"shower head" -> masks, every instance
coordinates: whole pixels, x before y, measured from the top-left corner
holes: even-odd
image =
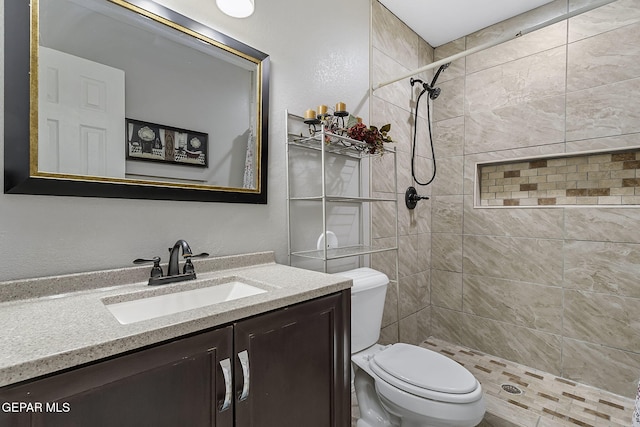
[[[430,84],[423,81],[423,80],[411,78],[410,83],[412,87],[416,84],[421,84],[423,87],[423,92],[428,90],[429,96],[431,100],[435,100],[441,93],[441,89],[434,87],[441,72],[447,68],[451,63],[447,63],[440,66],[435,74],[433,79]]]

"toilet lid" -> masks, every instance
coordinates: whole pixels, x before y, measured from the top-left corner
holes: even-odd
[[[478,387],[478,383],[474,376],[466,369],[455,361],[440,354],[424,348],[408,344],[398,343],[376,354],[370,365],[374,372],[382,378],[407,391],[414,392],[418,389],[422,389],[449,394],[467,394],[472,392]],[[403,388],[403,383],[410,385]]]

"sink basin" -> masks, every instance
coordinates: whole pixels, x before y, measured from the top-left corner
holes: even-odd
[[[263,293],[265,290],[237,280],[231,281],[202,288],[194,289],[122,302],[106,304],[107,309],[112,313],[121,324],[127,324],[155,318],[229,301]]]

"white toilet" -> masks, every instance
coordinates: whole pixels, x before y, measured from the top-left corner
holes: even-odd
[[[356,427],[473,427],[481,422],[486,411],[481,385],[469,371],[454,361],[440,354],[421,347],[400,343],[388,346],[377,345],[381,323],[388,280],[385,274],[369,268],[360,268],[337,274],[353,279],[351,326],[352,365],[354,369],[354,383],[361,416]]]

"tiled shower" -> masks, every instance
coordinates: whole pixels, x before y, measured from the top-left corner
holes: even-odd
[[[383,322],[382,341],[420,343],[430,336],[627,397],[633,397],[640,372],[640,207],[545,207],[474,208],[475,164],[585,152],[607,152],[640,146],[640,0],[621,0],[454,62],[439,78],[440,97],[431,104],[438,175],[432,185],[417,191],[432,198],[411,211],[399,204],[398,287],[390,286]],[[372,79],[374,84],[486,42],[500,34],[518,31],[585,5],[585,0],[557,0],[535,10],[433,49],[375,0],[373,4]],[[390,124],[398,152],[398,189],[390,188],[385,157],[373,163],[372,192],[379,193],[397,192],[400,201],[411,182],[410,163],[413,122],[411,114],[417,94],[406,79],[375,91],[371,100],[371,124]],[[420,179],[431,176],[425,103],[420,103],[417,168]],[[377,241],[393,238],[396,225],[388,220],[393,216],[383,208],[372,212],[372,237]],[[395,257],[377,255],[371,265],[395,277]]]

